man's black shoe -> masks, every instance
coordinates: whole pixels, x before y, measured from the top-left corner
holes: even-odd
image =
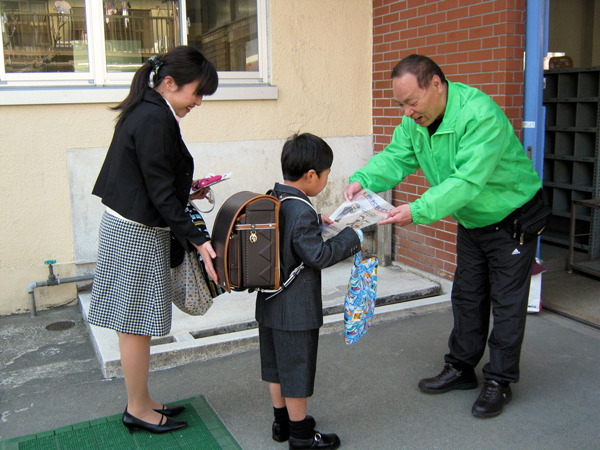
[[[486,380],[483,385],[482,391],[472,408],[472,414],[477,417],[484,418],[491,418],[502,414],[503,406],[511,401],[512,395],[510,385],[504,387],[494,380]]]
[[[431,378],[427,378],[420,380],[418,387],[423,391],[427,393],[435,393],[433,394],[444,393],[456,389],[463,390],[474,389],[479,385],[474,370],[466,371],[459,371],[451,364],[446,364],[441,373]]]
[[[290,436],[289,441],[289,450],[310,449],[327,449],[334,450],[340,447],[341,443],[339,437],[335,434],[323,434],[316,431],[313,437],[309,439],[298,439]]]

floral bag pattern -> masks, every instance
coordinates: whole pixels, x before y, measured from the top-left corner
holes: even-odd
[[[377,273],[379,261],[377,257],[373,257],[362,259],[360,252],[355,255],[354,264],[352,269],[347,292],[344,302],[344,323],[345,329],[344,336],[346,344],[352,344],[358,341],[367,331],[371,325],[375,308],[377,293]]]

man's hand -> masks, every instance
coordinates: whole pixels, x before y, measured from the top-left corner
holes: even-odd
[[[201,255],[204,264],[207,272],[214,282],[218,284],[218,277],[212,261],[217,255],[212,246],[210,242],[206,242],[200,246],[193,244]]]
[[[383,225],[393,223],[403,226],[411,224],[413,222],[410,208],[409,204],[404,204],[400,206],[391,210],[388,214],[388,218],[378,222],[378,225]]]
[[[360,183],[355,181],[351,183],[344,189],[343,193],[344,197],[347,202],[351,202],[353,197],[364,188],[362,186]]]

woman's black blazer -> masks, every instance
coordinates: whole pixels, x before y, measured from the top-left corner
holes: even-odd
[[[194,168],[194,161],[182,139],[178,123],[163,97],[151,88],[144,93],[143,99],[127,117],[118,123],[106,157],[92,193],[102,198],[102,203],[126,218],[153,227],[169,227],[180,244],[189,252],[188,240],[199,245],[206,242],[206,237],[194,226],[189,215],[185,213],[184,209],[189,197]]]

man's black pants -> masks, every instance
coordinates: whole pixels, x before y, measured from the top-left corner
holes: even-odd
[[[454,318],[454,328],[449,339],[449,353],[445,357],[446,362],[460,366],[465,364],[474,367],[478,364],[484,353],[487,340],[489,347],[490,360],[483,368],[484,378],[503,382],[517,382],[519,378],[519,363],[521,348],[524,336],[531,275],[537,248],[537,238],[521,245],[507,230],[499,225],[495,225],[477,229],[467,229],[459,225],[457,240],[457,265],[452,292],[452,306]],[[493,317],[493,327],[488,341],[488,335],[490,320],[490,309]]]

